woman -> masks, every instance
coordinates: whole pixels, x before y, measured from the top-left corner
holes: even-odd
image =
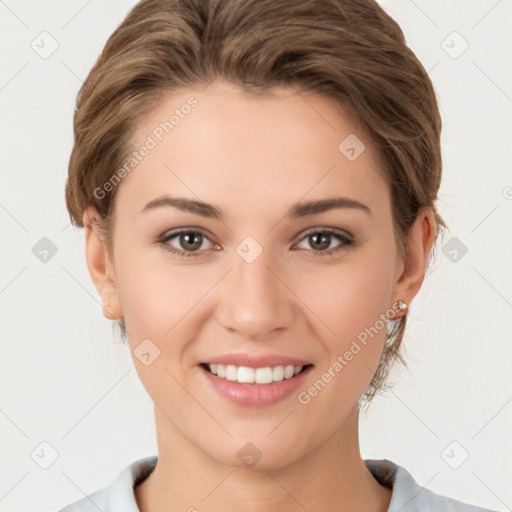
[[[383,389],[390,367],[398,359],[409,305],[421,287],[435,241],[445,225],[435,205],[441,178],[440,117],[433,85],[420,62],[406,45],[401,29],[373,0],[183,0],[145,0],[136,5],[110,38],[80,91],[74,121],[75,138],[66,187],[66,202],[73,224],[86,229],[86,256],[90,275],[103,300],[105,317],[119,321],[123,337],[129,342],[138,374],[154,405],[159,456],[141,459],[126,467],[109,486],[69,506],[61,512],[100,510],[104,511],[351,510],[368,511],[431,510],[484,511],[419,487],[407,470],[388,460],[362,460],[358,436],[359,409]]]

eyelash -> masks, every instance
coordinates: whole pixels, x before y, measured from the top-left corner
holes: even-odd
[[[333,249],[321,251],[317,250],[312,250],[314,257],[324,257],[322,258],[333,256],[347,249],[351,246],[355,245],[355,241],[347,235],[341,232],[331,229],[325,228],[327,229],[317,229],[307,232],[301,239],[299,243],[301,242],[309,236],[315,234],[327,234],[332,236],[342,242],[339,246]],[[181,230],[164,236],[157,241],[165,250],[183,257],[195,257],[200,256],[202,251],[184,251],[176,249],[168,244],[169,241],[183,234],[198,234],[211,241],[208,236],[199,230],[186,229],[188,230]]]

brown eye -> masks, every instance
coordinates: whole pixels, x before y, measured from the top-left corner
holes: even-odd
[[[328,249],[330,245],[331,239],[331,235],[323,233],[317,233],[308,235],[309,241],[314,250],[321,250]]]
[[[354,240],[344,233],[328,229],[324,230],[317,229],[316,231],[311,231],[304,236],[301,242],[306,240],[309,246],[312,248],[314,256],[329,256],[348,249],[348,247],[354,244]],[[328,250],[333,240],[333,239],[342,242],[330,250]]]
[[[207,236],[200,232],[192,230],[181,230],[181,231],[168,234],[158,241],[166,250],[185,257],[194,256],[199,256],[202,252],[201,248],[205,240],[210,240]],[[171,245],[169,241],[177,239],[176,245]]]
[[[202,235],[194,232],[184,233],[178,235],[180,244],[183,248],[192,250],[193,251],[197,250],[201,247],[202,243]]]

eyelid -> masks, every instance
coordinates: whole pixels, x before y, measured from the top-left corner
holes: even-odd
[[[207,231],[202,228],[192,227],[186,227],[184,228],[176,228],[176,230],[172,230],[164,232],[158,239],[159,243],[166,240],[172,239],[182,234],[187,233],[195,233],[201,235],[208,240],[213,244],[215,244],[212,239],[212,235]]]
[[[173,229],[165,231],[162,235],[157,238],[161,240],[172,238],[183,233],[188,233],[192,232],[200,234],[212,241],[213,235],[211,235],[209,231],[199,227],[191,226],[182,227]]]
[[[203,228],[191,227],[182,227],[175,230],[165,231],[157,240],[158,245],[168,252],[177,256],[188,258],[193,257],[191,258],[202,256],[206,250],[215,250],[216,243],[211,238]],[[207,239],[214,247],[210,249],[204,249],[196,251],[185,251],[170,245],[170,240],[171,240],[185,233],[192,233],[190,232],[198,234]]]
[[[200,256],[206,249],[195,251],[185,251],[169,245],[169,240],[173,239],[184,233],[194,233],[199,234],[205,238],[213,245],[219,246],[219,244],[215,243],[210,235],[203,228],[195,227],[183,227],[168,231],[159,237],[158,243],[170,252],[183,256],[189,257]],[[300,237],[296,243],[300,243],[310,235],[320,233],[327,234],[338,239],[342,247],[346,246],[355,245],[357,241],[353,235],[347,231],[339,228],[325,227],[312,227],[301,233]],[[327,257],[341,249],[336,248],[324,251],[306,250],[316,256],[323,256]]]
[[[176,228],[176,230],[170,230],[163,233],[158,239],[160,241],[167,239],[172,238],[185,232],[196,232],[201,234],[213,243],[212,236],[207,231],[202,228],[192,226],[190,227]],[[355,237],[349,232],[343,229],[324,226],[312,227],[301,233],[300,241],[307,236],[313,233],[326,232],[349,238],[355,241]],[[292,239],[297,239],[298,235]]]
[[[339,243],[333,248],[326,250],[303,249],[299,247],[299,250],[304,250],[312,256],[316,258],[320,257],[325,258],[333,257],[347,250],[351,247],[358,245],[355,237],[347,231],[338,228],[324,227],[319,228],[312,228],[303,233],[298,242],[300,244],[312,234],[326,234],[333,238],[338,240]]]
[[[302,237],[300,240],[309,235],[315,233],[325,233],[325,232],[336,235],[345,237],[354,240],[355,238],[351,233],[345,230],[338,228],[329,227],[325,226],[326,227],[317,227],[311,228],[302,233]]]

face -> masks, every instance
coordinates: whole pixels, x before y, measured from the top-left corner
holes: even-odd
[[[223,464],[241,466],[240,449],[261,453],[260,467],[280,467],[315,449],[340,430],[372,378],[382,352],[386,329],[382,319],[397,298],[395,285],[403,268],[393,233],[389,188],[378,170],[381,163],[367,138],[328,99],[287,89],[275,89],[272,96],[249,95],[228,84],[216,83],[204,90],[189,89],[171,93],[139,125],[133,139],[134,152],[145,144],[151,149],[119,184],[111,272],[115,282],[115,297],[109,297],[124,317],[135,365],[143,385],[154,402],[159,434],[175,442],[177,438]],[[232,365],[227,378],[213,375],[201,364],[216,361],[218,369],[222,362]],[[287,380],[278,366],[306,366],[305,371]],[[236,383],[230,378],[253,378],[276,378],[276,383]],[[168,198],[197,202],[196,206],[182,209]],[[329,208],[303,206],[334,199],[340,199]],[[178,108],[171,130],[165,123]]]

